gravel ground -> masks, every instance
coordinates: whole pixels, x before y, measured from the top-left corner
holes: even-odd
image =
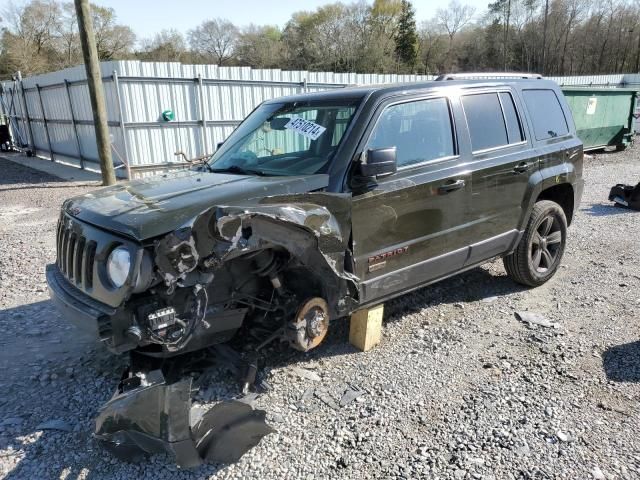
[[[640,347],[637,312],[640,305],[640,214],[610,206],[606,199],[610,186],[618,182],[637,182],[640,177],[640,149],[600,155],[585,162],[586,192],[570,233],[568,250],[559,273],[550,283],[533,290],[522,289],[507,278],[499,261],[390,302],[386,306],[383,343],[365,355],[348,344],[347,323],[334,324],[325,344],[309,354],[274,355],[265,370],[273,388],[256,400],[278,432],[268,436],[236,465],[205,465],[193,471],[180,471],[162,454],[138,465],[119,462],[101,450],[91,438],[97,408],[111,396],[126,359],[114,357],[70,326],[54,310],[45,288],[44,265],[55,260],[54,229],[61,200],[91,189],[85,184],[70,184],[0,159],[0,324],[4,333],[0,341],[0,477],[13,479],[236,478],[282,478],[585,479],[640,479],[640,440],[638,434],[640,383]],[[515,318],[514,311],[538,312],[557,325],[553,328],[524,324]],[[343,408],[336,405],[349,384],[365,393]],[[39,423],[60,419],[70,431],[38,430]],[[201,403],[220,393],[214,386],[198,396]],[[220,388],[233,389],[230,378],[220,372]]]

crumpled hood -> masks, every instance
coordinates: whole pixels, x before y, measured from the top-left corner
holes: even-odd
[[[286,177],[287,176],[269,177],[251,176],[182,170],[172,173],[131,181],[100,189],[66,201],[63,207],[67,213],[81,220],[99,227],[121,233],[141,241],[167,233],[180,227],[204,210],[216,206],[234,205],[239,206],[257,205],[262,198],[277,195],[305,193],[324,188],[328,185],[329,176],[324,174]]]

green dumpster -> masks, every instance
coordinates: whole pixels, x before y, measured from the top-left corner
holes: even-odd
[[[562,90],[571,109],[576,126],[578,137],[582,140],[585,150],[592,150],[609,146],[614,146],[618,149],[624,149],[632,142],[635,134],[635,121],[634,116],[638,94],[637,90],[629,88],[606,88],[576,87],[564,86]]]

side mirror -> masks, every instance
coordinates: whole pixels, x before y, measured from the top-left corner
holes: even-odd
[[[366,163],[362,161],[360,162],[358,172],[362,177],[382,177],[390,175],[397,171],[396,146],[376,149],[369,149],[366,153]]]

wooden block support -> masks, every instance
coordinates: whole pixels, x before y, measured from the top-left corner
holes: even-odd
[[[382,304],[372,308],[360,310],[356,312],[351,316],[349,342],[357,348],[363,351],[368,351],[381,342],[382,332],[382,321],[384,309],[384,305]]]

